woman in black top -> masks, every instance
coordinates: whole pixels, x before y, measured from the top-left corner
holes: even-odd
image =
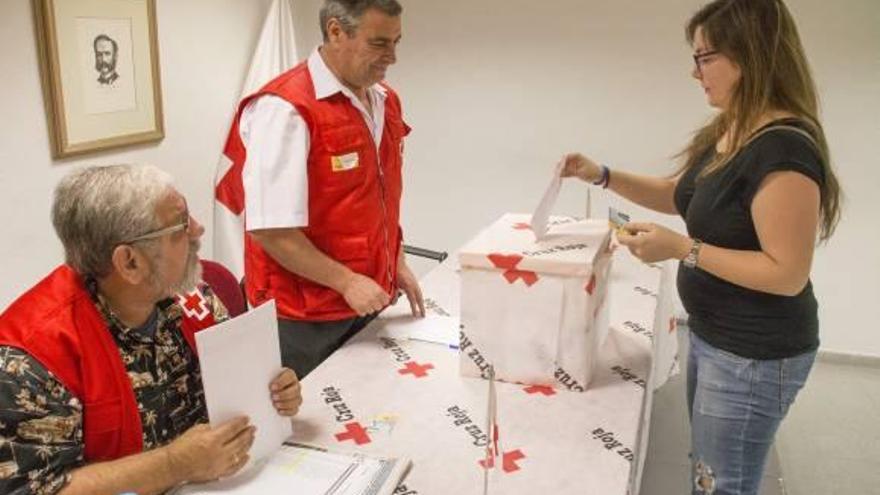
[[[830,165],[828,149],[818,115],[818,97],[794,22],[782,0],[717,0],[702,7],[687,23],[686,35],[694,50],[693,77],[700,83],[710,105],[720,112],[699,131],[681,154],[685,164],[670,178],[653,178],[609,169],[580,154],[565,155],[563,173],[606,188],[639,204],[664,213],[682,215],[687,225],[687,237],[652,223],[629,223],[618,241],[645,262],[679,258],[678,289],[688,315],[692,341],[688,361],[688,403],[692,429],[693,494],[757,494],[768,450],[779,424],[810,371],[818,344],[817,307],[809,277],[815,243],[831,236],[839,218],[839,185]]]

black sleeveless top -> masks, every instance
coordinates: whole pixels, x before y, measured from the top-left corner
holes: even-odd
[[[675,206],[684,219],[690,236],[719,247],[740,250],[761,250],[751,213],[751,203],[762,181],[768,174],[778,171],[793,171],[805,175],[821,186],[825,180],[820,158],[812,142],[796,131],[775,128],[756,138],[748,144],[722,169],[700,178],[699,174],[715,155],[714,148],[706,152],[697,165],[686,171],[679,180],[674,195]],[[753,290],[725,281],[698,268],[692,269],[680,264],[677,280],[679,293],[689,317],[689,329],[715,347],[750,359],[777,359],[794,356],[817,348],[819,344],[817,306],[810,281],[797,296],[782,296]],[[783,124],[805,129],[804,125],[794,118],[769,123],[766,127]]]

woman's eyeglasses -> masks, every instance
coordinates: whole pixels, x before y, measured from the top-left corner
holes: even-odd
[[[712,58],[720,53],[720,52],[716,50],[708,51],[692,55],[696,69],[698,73],[702,74],[702,69],[707,63],[711,62]]]

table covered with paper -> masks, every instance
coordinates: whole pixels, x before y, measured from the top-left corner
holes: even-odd
[[[458,350],[443,341],[456,341],[459,306],[456,265],[442,264],[422,280],[428,311],[426,321],[414,321],[405,302],[389,309],[306,378],[303,384],[304,403],[294,423],[294,441],[338,450],[410,458],[413,466],[396,494],[483,494],[484,475],[488,475],[488,492],[500,494],[572,493],[637,494],[644,457],[652,394],[646,392],[664,382],[675,363],[675,326],[668,285],[661,284],[663,266],[645,266],[619,250],[611,278],[611,329],[601,350],[593,378],[586,392],[572,392],[560,387],[528,386],[495,381],[498,457],[487,462],[486,450],[495,440],[487,427],[490,397],[488,380],[460,376]],[[407,325],[414,326],[412,338],[408,337]]]
[[[527,385],[468,376],[460,350],[461,280],[462,268],[454,258],[435,268],[421,282],[428,315],[423,319],[413,318],[405,301],[387,309],[365,329],[307,377],[303,385],[304,402],[294,426],[294,441],[340,451],[357,452],[378,456],[400,456],[412,460],[412,467],[395,495],[486,494],[638,494],[647,441],[653,392],[677,368],[672,263],[645,265],[623,250],[616,250],[606,292],[610,302],[607,333],[595,357],[591,378],[584,391],[574,391],[558,382]],[[529,228],[543,233],[562,223],[547,218],[556,194],[552,185],[542,202],[544,213]]]

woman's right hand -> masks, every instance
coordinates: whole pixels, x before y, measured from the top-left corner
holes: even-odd
[[[598,164],[589,158],[579,153],[569,153],[562,157],[562,164],[561,177],[577,177],[586,182],[591,183],[595,182],[601,178],[602,170]]]

